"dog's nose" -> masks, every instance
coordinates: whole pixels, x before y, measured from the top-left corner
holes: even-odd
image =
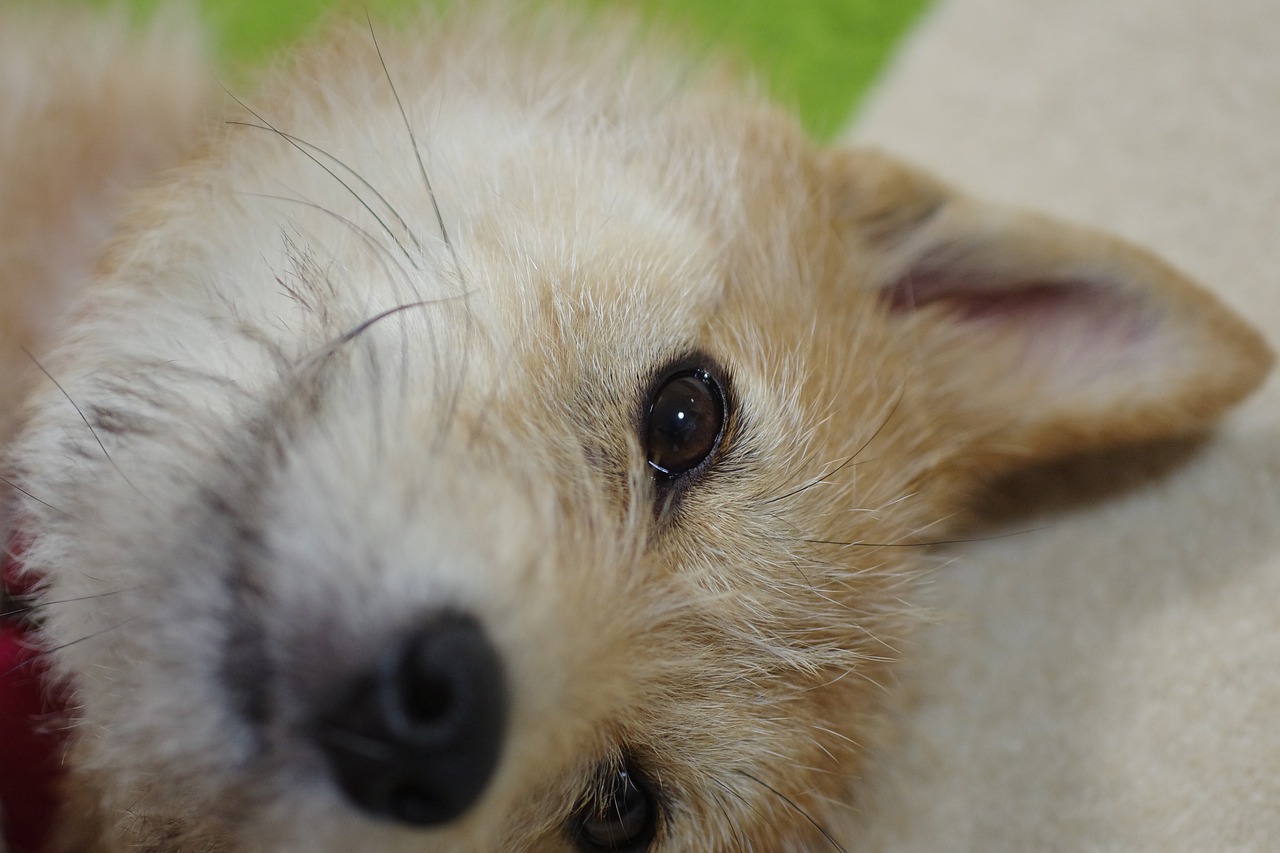
[[[495,768],[503,741],[506,713],[506,691],[500,658],[477,621],[467,616],[450,614],[435,618],[382,656],[373,670],[361,677],[319,724],[316,736],[343,792],[352,803],[374,816],[410,825],[427,826],[447,822],[461,815],[479,798]]]

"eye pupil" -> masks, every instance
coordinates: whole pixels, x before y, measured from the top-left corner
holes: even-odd
[[[723,395],[715,381],[705,369],[674,374],[661,385],[651,399],[647,422],[646,439],[649,465],[658,472],[669,477],[677,476],[695,468],[708,458],[718,446],[724,428],[725,414]]]
[[[613,772],[600,799],[594,801],[580,813],[578,837],[582,848],[589,851],[625,851],[641,849],[649,842],[654,830],[654,813],[653,804],[649,796],[628,770],[622,769]]]

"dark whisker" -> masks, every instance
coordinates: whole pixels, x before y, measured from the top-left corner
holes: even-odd
[[[740,774],[771,792],[804,818],[819,831],[832,848],[843,853],[849,853],[830,833],[827,829],[820,824],[794,801],[773,787],[751,774],[744,771],[738,770]]]
[[[26,615],[56,605],[95,600],[134,591],[143,587],[134,587],[127,589],[116,590],[84,596],[35,602],[28,604],[16,601],[17,607],[6,610],[0,610],[0,618]]]
[[[868,439],[848,457],[833,469],[824,473],[793,490],[782,495],[769,498],[764,501],[767,505],[788,499],[829,480],[832,477],[851,465],[870,445],[877,438],[892,419],[902,400],[904,392],[901,387],[898,393],[886,415]]]
[[[37,653],[0,673],[0,678],[5,678],[22,669],[38,662],[43,658],[86,641],[94,639],[124,627],[136,619],[138,617],[132,617],[123,622],[100,630],[52,648],[39,650]]]
[[[309,149],[324,157],[342,169],[353,178],[365,189],[374,196],[398,223],[413,243],[415,248],[421,253],[422,247],[415,233],[408,225],[404,218],[383,194],[357,171],[342,160],[319,146],[294,135],[274,128],[245,121],[229,120],[225,124],[275,133],[291,142]]]
[[[79,521],[74,515],[36,496],[4,476],[0,476],[0,482],[32,500],[72,520]]]
[[[90,433],[101,450],[104,456],[124,481],[139,495],[146,497],[120,468],[107,450],[99,435],[80,407],[61,384],[25,346],[21,350],[40,371],[51,382],[74,409]]]
[[[879,543],[864,541],[853,541],[849,542],[841,541],[803,538],[791,540],[808,544],[844,547],[903,548],[919,547],[926,548],[993,541],[1020,536],[1044,529],[1043,527],[1036,527],[1004,533],[970,538],[961,538],[904,542]]]
[[[263,193],[239,193],[245,196],[295,204],[315,210],[332,218],[351,230],[377,254],[390,281],[391,277],[391,267],[386,264],[392,264],[405,280],[409,290],[415,290],[414,282],[410,278],[408,272],[390,250],[373,236],[369,231],[350,219],[322,205],[306,199]]]
[[[391,75],[378,41],[371,17],[366,13],[370,35],[386,79],[393,95],[410,141],[420,173],[435,213],[443,241],[451,255],[460,281],[465,285],[465,278],[460,260],[447,230],[438,199],[423,160],[419,144],[397,88]]]
[[[466,288],[466,275],[455,245],[451,238],[443,216],[438,197],[422,156],[422,150],[402,99],[390,71],[378,40],[371,16],[366,11],[366,19],[371,39],[388,85],[394,98],[412,149],[419,172],[435,215],[442,240],[448,250],[460,283]],[[462,390],[465,386],[469,367],[469,348],[463,352],[463,359],[459,367],[459,374],[451,385],[448,402],[444,408],[444,423],[449,423],[454,419]],[[438,435],[443,436],[443,429]]]
[[[435,300],[422,300],[395,306],[372,316],[362,322],[330,343],[328,347],[335,348],[347,344],[361,335],[374,325],[394,315],[417,308],[439,305],[461,297],[443,297]]]
[[[767,823],[774,825],[772,818],[767,813],[762,811],[740,792],[717,777],[712,777],[711,781],[724,792],[740,801],[746,808],[753,812]],[[729,820],[728,809],[721,800],[717,797],[717,805]]]
[[[323,170],[350,194],[369,214],[402,252],[411,265],[417,266],[415,259],[387,223],[357,191],[331,168],[287,134],[280,130],[228,90],[224,90],[235,102],[261,122],[265,129],[272,131]]]

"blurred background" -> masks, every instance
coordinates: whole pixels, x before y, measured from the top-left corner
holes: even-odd
[[[677,33],[697,47],[730,55],[756,70],[775,99],[797,111],[812,134],[828,139],[845,125],[865,91],[890,56],[896,43],[928,4],[927,0],[664,0],[578,0],[592,7],[627,6]],[[233,79],[241,78],[292,41],[306,34],[332,8],[339,7],[393,19],[396,13],[421,4],[424,0],[188,0],[198,6],[209,27],[227,73]],[[58,0],[104,6],[123,5],[142,15],[171,0]],[[446,6],[449,0],[425,0]]]

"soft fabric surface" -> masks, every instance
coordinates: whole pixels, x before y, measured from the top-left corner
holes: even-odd
[[[912,654],[900,693],[905,714],[901,742],[880,754],[867,813],[881,850],[1275,850],[1280,841],[1280,735],[1280,403],[1280,377],[1275,376],[1207,445],[1096,460],[1065,485],[1060,475],[1020,484],[1019,497],[1038,511],[1007,521],[1008,529],[1032,531],[963,548],[932,584],[939,620]],[[859,121],[854,137],[883,145],[989,196],[1057,213],[1116,231],[1155,250],[1204,282],[1280,343],[1280,178],[1280,3],[1254,0],[1214,5],[1192,0],[944,0],[908,46]]]

